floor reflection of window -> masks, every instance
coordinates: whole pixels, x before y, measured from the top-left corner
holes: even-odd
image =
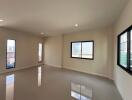
[[[14,74],[6,76],[6,100],[13,100],[14,96]]]
[[[86,86],[74,83],[71,83],[71,96],[77,100],[92,100],[92,89],[87,87]]]
[[[42,68],[40,67],[38,67],[38,87],[42,86],[41,85],[41,78]]]

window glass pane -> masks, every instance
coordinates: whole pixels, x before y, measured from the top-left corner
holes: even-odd
[[[38,57],[39,61],[42,61],[42,43],[39,43],[39,44]]]
[[[72,43],[72,57],[81,57],[81,42],[77,42],[79,43]]]
[[[131,48],[131,52],[129,53],[131,54],[130,58],[131,56],[130,61],[130,66],[132,71],[132,29],[130,35],[131,33],[131,42],[130,40]]]
[[[93,42],[82,42],[82,58],[93,58]]]
[[[127,33],[125,33],[121,35],[120,40],[120,63],[123,67],[127,67]]]
[[[14,68],[15,66],[15,55],[16,57],[15,52],[15,40],[7,40],[7,68]]]
[[[15,79],[14,74],[10,75],[7,75],[6,78],[6,100],[14,100],[14,85]]]
[[[42,67],[40,67],[42,66],[38,67],[38,87],[42,86],[41,85],[42,77],[41,73],[42,75]]]

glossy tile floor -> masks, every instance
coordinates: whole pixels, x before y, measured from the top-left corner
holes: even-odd
[[[32,68],[18,71],[11,73],[0,75],[0,100],[122,100],[121,97],[118,92],[112,81],[110,80],[99,77],[81,73],[63,69],[64,70],[60,69],[43,66],[39,66],[39,67]]]

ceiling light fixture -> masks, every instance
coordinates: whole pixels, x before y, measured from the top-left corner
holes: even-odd
[[[45,33],[41,32],[42,35],[45,35],[43,34]]]
[[[5,20],[1,19],[0,18],[0,22],[3,22]]]
[[[75,23],[75,27],[78,27],[80,25],[76,24]]]

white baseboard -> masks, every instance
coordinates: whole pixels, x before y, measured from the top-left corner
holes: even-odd
[[[85,72],[73,69],[69,68],[65,66],[61,67],[63,66],[59,66],[46,64],[44,65],[57,68],[61,68],[74,71],[80,72],[93,75],[103,77],[108,79],[113,80],[112,78],[107,76],[103,74],[96,73],[90,72]]]
[[[80,72],[93,75],[103,77],[108,79],[113,80],[112,78],[107,76],[103,74],[96,73],[90,72],[86,72],[77,70],[63,66],[63,69],[66,69],[74,71]]]
[[[47,66],[59,68],[62,68],[62,66],[49,64],[44,64]]]

